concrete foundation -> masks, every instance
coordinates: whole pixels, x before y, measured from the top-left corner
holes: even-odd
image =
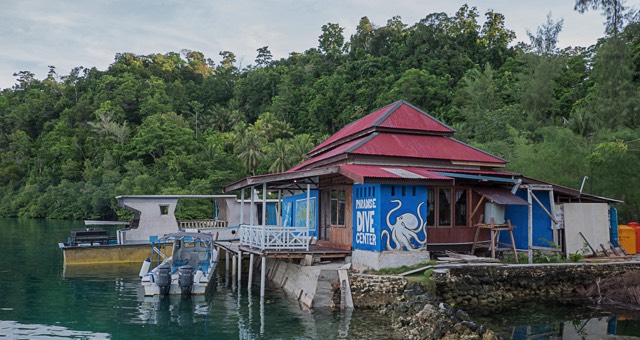
[[[267,272],[268,278],[272,283],[275,286],[283,289],[309,308],[316,307],[335,307],[334,296],[334,292],[339,289],[339,283],[338,270],[345,265],[340,263],[323,265],[305,266],[280,260],[268,259],[267,264]]]
[[[430,256],[429,252],[425,250],[407,251],[386,251],[381,253],[356,249],[353,251],[352,260],[352,267],[354,270],[361,271],[369,269],[378,270],[384,268],[391,268],[406,265],[412,265],[429,260]]]

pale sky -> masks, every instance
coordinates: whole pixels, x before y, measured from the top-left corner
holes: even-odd
[[[482,22],[486,11],[490,9],[505,15],[507,28],[515,31],[518,41],[528,41],[526,30],[533,32],[546,21],[547,14],[551,12],[554,20],[564,19],[564,27],[559,36],[559,46],[590,46],[604,35],[604,18],[598,10],[581,14],[573,10],[574,0],[516,1],[512,0],[440,1],[424,0],[260,0],[68,0],[0,0],[0,89],[11,87],[17,82],[13,74],[23,70],[34,72],[39,80],[47,76],[48,65],[55,66],[59,75],[67,75],[75,66],[94,67],[104,71],[114,61],[115,53],[126,52],[143,55],[155,53],[179,52],[184,49],[199,51],[216,62],[220,62],[219,52],[227,50],[235,53],[241,66],[253,64],[259,47],[269,46],[275,60],[286,57],[292,52],[302,52],[317,45],[322,25],[331,22],[344,27],[346,41],[353,32],[361,17],[366,16],[377,26],[384,26],[389,18],[399,15],[405,24],[412,25],[433,12],[444,12],[451,16],[465,3],[478,8]],[[640,9],[640,0],[629,0],[626,5]]]

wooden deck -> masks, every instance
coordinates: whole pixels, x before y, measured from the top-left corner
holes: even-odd
[[[215,244],[220,247],[234,254],[238,254],[240,251],[244,254],[253,254],[269,258],[284,259],[298,259],[305,258],[305,256],[310,255],[321,258],[344,258],[351,255],[351,251],[319,246],[317,245],[309,245],[309,250],[296,249],[288,250],[267,250],[263,251],[245,246],[241,246],[238,242],[216,241]]]

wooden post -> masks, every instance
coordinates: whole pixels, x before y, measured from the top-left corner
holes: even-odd
[[[252,284],[253,276],[254,258],[254,254],[252,253],[250,253],[249,263],[248,284],[248,290],[250,293]]]
[[[261,277],[260,294],[261,298],[263,298],[265,294],[265,290],[266,270],[266,258],[267,257],[263,256],[261,258]]]
[[[267,225],[267,218],[266,214],[267,210],[267,186],[266,181],[264,184],[263,182],[262,197],[262,225],[265,226]]]
[[[531,264],[533,263],[533,251],[532,246],[533,230],[533,220],[532,213],[533,215],[532,209],[533,205],[532,204],[532,192],[531,187],[527,187],[528,209],[528,263]]]
[[[242,264],[242,251],[240,250],[238,250],[238,271],[237,275],[238,285],[239,289],[241,286],[241,282]]]
[[[491,257],[495,259],[496,257],[496,239],[497,233],[494,229],[496,228],[494,224],[494,219],[492,216],[490,219],[490,223],[491,243]]]
[[[251,188],[250,196],[251,194],[250,217],[250,225],[253,226],[254,224],[254,214],[256,213],[255,208],[255,188],[253,185]]]
[[[240,225],[244,224],[244,214],[245,196],[245,192],[244,187],[241,191],[241,196],[240,215]]]

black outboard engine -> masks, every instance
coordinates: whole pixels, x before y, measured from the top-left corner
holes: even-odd
[[[171,281],[171,276],[170,272],[171,266],[165,263],[160,265],[157,269],[157,273],[156,282],[159,288],[159,295],[162,297],[166,296],[169,293]]]
[[[181,294],[184,296],[190,295],[193,284],[193,266],[186,265],[179,268],[178,277],[178,283],[181,290]]]

